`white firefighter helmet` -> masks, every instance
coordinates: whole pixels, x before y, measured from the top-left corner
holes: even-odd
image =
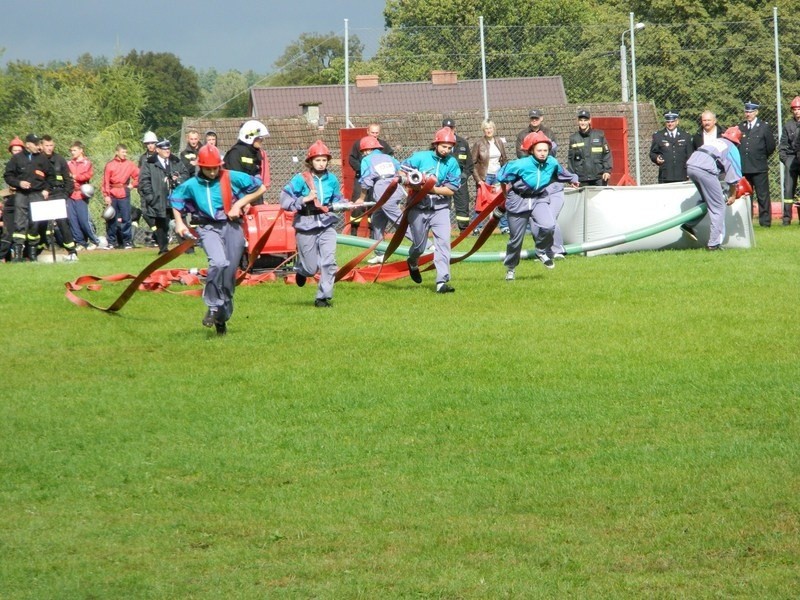
[[[107,205],[102,214],[103,220],[110,221],[114,219],[116,215],[116,211],[112,205]]]
[[[143,144],[156,143],[159,141],[157,135],[152,131],[147,131],[144,135],[142,141]]]
[[[252,145],[254,140],[261,137],[270,136],[267,127],[259,121],[255,120],[248,120],[240,128],[238,136],[238,140],[249,145]]]
[[[95,192],[94,186],[89,183],[85,183],[80,186],[80,191],[84,198],[88,199],[92,198]]]

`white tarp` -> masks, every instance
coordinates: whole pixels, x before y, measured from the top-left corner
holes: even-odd
[[[573,190],[567,189],[564,207],[558,219],[566,244],[580,244],[630,232],[647,227],[676,216],[696,206],[701,198],[693,183],[687,182],[644,186],[616,187],[590,187]],[[639,240],[588,252],[587,256],[645,250],[699,248],[706,245],[710,233],[708,215],[694,228],[699,239],[695,241],[681,231],[678,226]],[[730,248],[749,248],[755,245],[749,197],[739,199],[726,209],[725,234],[722,246]]]

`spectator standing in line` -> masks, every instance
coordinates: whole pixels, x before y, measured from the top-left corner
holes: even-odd
[[[468,181],[472,177],[474,170],[474,164],[468,141],[456,133],[456,127],[455,120],[451,118],[444,118],[441,126],[451,129],[455,135],[456,141],[452,151],[452,156],[456,159],[461,170],[461,185],[456,191],[453,197],[453,202],[455,210],[455,218],[459,231],[463,231],[469,224],[471,220],[470,213],[470,198]]]
[[[495,122],[486,119],[481,125],[484,135],[472,146],[472,158],[474,166],[472,175],[478,190],[481,182],[491,186],[495,186],[497,173],[502,166],[508,162],[504,139],[495,136],[496,130]],[[501,231],[508,229],[507,218],[504,214],[498,224]],[[476,206],[473,218],[477,217],[479,213]],[[473,234],[479,234],[480,230],[476,229]]]
[[[11,261],[11,250],[13,246],[14,214],[14,199],[16,190],[10,186],[3,192],[5,193],[2,206],[2,236],[0,236],[0,260]],[[25,146],[21,139],[16,136],[11,140],[8,149],[11,156],[18,154],[24,150]]]
[[[744,120],[737,125],[742,132],[742,138],[739,149],[741,156],[742,173],[754,190],[757,199],[759,210],[759,225],[763,227],[771,227],[771,199],[769,187],[768,160],[776,148],[774,137],[771,128],[767,122],[758,118],[759,104],[747,101],[744,105]]]
[[[12,235],[15,256],[13,261],[21,262],[26,255],[31,262],[37,261],[37,247],[40,241],[36,223],[30,221],[30,203],[48,199],[50,188],[49,180],[52,173],[50,162],[41,152],[40,138],[31,132],[25,139],[25,149],[21,152],[14,154],[6,165],[4,179],[8,186],[15,189],[14,204],[14,223]]]
[[[140,170],[144,167],[148,159],[157,155],[156,145],[158,141],[156,134],[152,131],[147,131],[144,135],[142,140],[145,150],[139,157],[138,165]],[[147,230],[144,236],[144,244],[148,247],[156,247],[155,236],[155,223],[151,217],[146,215],[143,204],[141,207],[144,220],[147,226]]]
[[[304,172],[294,175],[281,191],[280,202],[283,209],[296,212],[292,223],[296,233],[297,249],[296,280],[297,287],[303,287],[308,278],[320,272],[320,279],[317,290],[314,305],[319,308],[331,307],[337,265],[336,260],[336,225],[339,218],[332,210],[332,204],[341,200],[341,190],[339,182],[335,175],[328,170],[328,164],[332,156],[328,148],[320,139],[309,147],[305,161],[308,169]]]
[[[190,175],[184,160],[178,158],[171,153],[171,142],[167,139],[162,139],[157,144],[157,156],[149,158],[140,171],[138,189],[142,201],[144,214],[151,218],[155,225],[155,240],[158,247],[158,255],[168,253],[169,225],[172,215],[172,208],[169,201],[170,194],[178,185],[189,179]]]
[[[360,140],[360,147],[363,158],[360,166],[361,178],[360,183],[361,193],[356,202],[360,203],[368,199],[376,201],[381,198],[394,178],[398,176],[401,164],[393,157],[384,153],[379,138],[367,135]],[[405,189],[402,185],[398,185],[395,191],[378,211],[374,212],[371,218],[371,236],[373,240],[382,240],[386,229],[390,223],[395,225],[401,220],[402,211],[398,203],[405,198]],[[369,265],[383,263],[383,252],[376,250],[373,258],[368,261]],[[405,236],[411,239],[409,231]]]
[[[204,137],[205,141],[205,145],[211,145],[217,147],[217,133],[213,130],[206,130]]]
[[[70,169],[65,159],[55,151],[55,143],[52,137],[48,135],[44,135],[41,142],[42,152],[51,163],[51,172],[49,176],[50,193],[48,200],[60,199],[65,201],[65,209],[68,210],[69,196],[74,189],[74,185]],[[70,262],[78,260],[76,245],[70,227],[68,217],[55,220],[61,239],[61,243],[68,253],[66,260]],[[44,221],[39,223],[40,243],[40,252],[45,248],[48,234],[53,236],[54,232],[49,230],[51,221]]]
[[[91,197],[84,194],[81,186],[89,184],[93,176],[93,166],[91,162],[85,155],[85,149],[82,142],[75,140],[70,147],[71,158],[67,163],[73,179],[73,189],[67,203],[70,228],[76,245],[88,250],[95,250],[101,244],[91,225],[89,215],[89,204]]]
[[[412,238],[412,242],[407,261],[411,279],[419,285],[423,280],[418,265],[418,258],[425,252],[429,233],[433,233],[434,243],[434,264],[436,272],[436,293],[451,293],[456,290],[449,285],[450,277],[451,234],[450,215],[450,199],[462,184],[460,167],[452,152],[456,144],[456,137],[451,127],[443,127],[435,133],[431,150],[424,150],[416,152],[403,162],[403,166],[418,170],[425,175],[434,177],[436,182],[426,197],[410,209],[408,220]]]
[[[705,110],[701,115],[700,120],[701,129],[692,138],[692,148],[695,150],[704,145],[710,143],[721,136],[724,130],[722,127],[717,124],[717,119],[715,113],[709,110]]]
[[[731,127],[724,132],[721,138],[715,139],[697,149],[690,157],[687,168],[689,179],[695,184],[703,202],[706,202],[710,221],[710,235],[707,247],[709,251],[720,250],[725,237],[725,207],[735,201],[738,182],[742,177],[739,151],[737,147],[742,137],[741,131],[736,127]],[[697,239],[694,229],[699,220],[682,225],[681,229],[694,239]],[[720,183],[720,175],[724,175],[724,180],[728,185],[727,200],[723,193]]]
[[[509,223],[510,233],[504,264],[507,270],[505,279],[512,282],[515,278],[515,269],[521,257],[521,249],[525,234],[529,226],[533,232],[537,257],[547,269],[554,269],[554,260],[553,237],[556,225],[555,216],[550,205],[550,196],[553,190],[552,181],[568,182],[574,187],[579,187],[577,175],[564,170],[555,158],[549,155],[552,144],[548,137],[540,131],[527,134],[522,144],[522,148],[527,148],[530,156],[509,162],[498,173],[497,178],[498,182],[507,184],[507,196],[505,208]],[[559,192],[563,194],[563,186]]]
[[[221,170],[222,160],[216,146],[207,145],[200,149],[197,160],[198,174],[184,182],[172,191],[169,198],[175,223],[175,233],[182,238],[189,234],[189,229],[183,219],[184,212],[192,214],[199,241],[208,258],[208,267],[203,292],[203,298],[207,311],[202,321],[204,327],[215,327],[217,335],[225,335],[227,331],[227,321],[232,317],[236,275],[245,247],[241,219],[247,206],[252,202],[263,195],[265,189],[258,178],[241,172]]]
[[[649,154],[650,160],[659,167],[658,184],[687,181],[686,163],[692,151],[692,142],[688,134],[679,128],[679,113],[668,110],[664,115],[665,128],[653,134]]]
[[[580,109],[577,113],[578,131],[572,134],[569,140],[568,163],[569,170],[578,175],[580,186],[606,186],[610,178],[613,165],[613,159],[603,131],[591,128],[591,113],[585,109]]]
[[[779,153],[780,159],[784,166],[783,191],[783,208],[782,223],[785,227],[791,224],[793,206],[797,206],[798,218],[800,218],[800,205],[797,198],[797,183],[800,172],[800,165],[797,152],[800,145],[800,137],[798,133],[800,129],[800,96],[796,96],[792,101],[790,107],[793,116],[784,124],[779,146]]]
[[[105,205],[114,207],[115,218],[107,222],[107,249],[113,249],[120,244],[125,250],[134,248],[132,233],[130,191],[138,186],[139,169],[135,163],[127,158],[127,146],[123,144],[118,144],[115,149],[115,154],[112,160],[105,165],[104,170],[102,190]]]
[[[516,139],[516,154],[517,158],[523,158],[530,155],[523,147],[523,142],[528,134],[541,131],[548,137],[552,144],[550,155],[556,157],[557,144],[551,130],[543,125],[543,112],[539,109],[532,109],[529,113],[530,125],[518,133]]]
[[[265,137],[269,136],[269,131],[264,124],[256,120],[248,120],[240,128],[237,141],[224,156],[224,165],[225,169],[243,172],[260,178],[265,188],[269,187],[271,182],[270,177],[269,159],[266,152],[263,148],[263,142]],[[261,204],[264,199],[259,199],[251,204]]]
[[[202,146],[200,140],[200,133],[196,130],[192,129],[187,132],[186,139],[186,147],[180,152],[180,160],[183,162],[187,172],[192,176],[196,175],[197,169],[197,158],[199,150]]]

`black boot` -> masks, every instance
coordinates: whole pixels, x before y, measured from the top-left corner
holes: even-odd
[[[22,262],[24,258],[24,254],[25,244],[14,244],[14,255],[13,262]]]
[[[27,255],[28,259],[32,262],[37,262],[38,253],[37,249],[35,245],[28,245],[27,248]]]

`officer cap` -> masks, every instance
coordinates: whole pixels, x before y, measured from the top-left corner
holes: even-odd
[[[542,112],[538,109],[533,109],[529,111],[529,118],[541,118],[542,116]]]
[[[744,110],[747,111],[754,111],[759,109],[760,105],[751,101],[747,101],[749,102],[744,103]]]
[[[451,118],[444,118],[442,122],[442,127],[446,127],[455,128],[456,124],[455,125],[455,120]]]
[[[588,110],[584,109],[580,109],[577,113],[577,117],[580,118],[591,118],[590,112]]]
[[[171,143],[168,139],[164,138],[165,139],[162,139],[156,143],[156,147],[162,149],[167,149],[171,148]]]
[[[678,119],[680,115],[676,112],[672,111],[666,111],[663,116],[665,121],[668,122],[674,121]]]

